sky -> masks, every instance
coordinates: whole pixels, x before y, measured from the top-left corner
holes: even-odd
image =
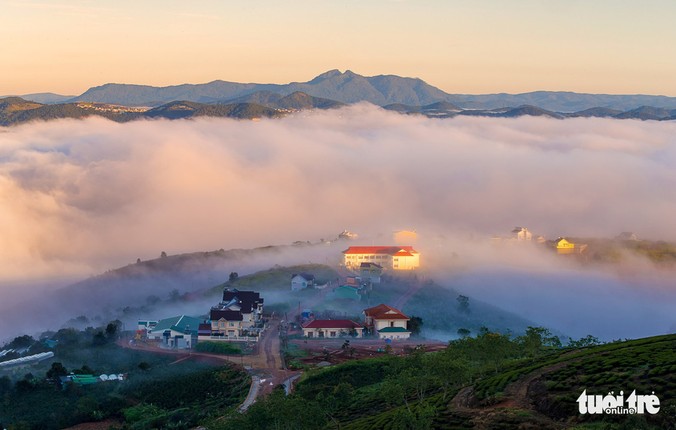
[[[517,93],[538,90],[556,90],[594,93],[676,95],[676,25],[676,3],[671,0],[632,1],[628,0],[342,0],[227,0],[201,0],[197,3],[174,0],[0,0],[0,40],[4,41],[0,58],[0,95],[52,92],[70,95],[80,94],[90,87],[111,82],[161,86],[186,83],[203,83],[219,79],[238,82],[279,83],[306,81],[330,69],[350,70],[366,76],[389,74],[419,78],[450,93]]]

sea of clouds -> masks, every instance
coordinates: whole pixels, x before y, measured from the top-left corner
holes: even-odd
[[[633,231],[644,239],[676,241],[676,122],[664,122],[583,118],[560,120],[532,117],[505,119],[464,117],[442,120],[395,114],[364,103],[339,110],[304,112],[281,119],[254,121],[215,119],[138,121],[120,124],[97,118],[32,123],[0,130],[0,292],[3,304],[15,303],[29,285],[60,285],[141,259],[155,258],[160,254],[259,246],[330,237],[347,228],[378,244],[389,241],[394,229],[416,229],[439,273],[467,293],[579,335],[595,332],[588,321],[602,321],[599,312],[617,319],[641,317],[646,330],[610,329],[599,323],[607,337],[623,337],[676,331],[676,321],[668,310],[676,308],[674,271],[655,271],[651,263],[637,262],[631,276],[594,272],[529,258],[525,265],[485,254],[471,242],[484,243],[494,234],[506,235],[517,224],[549,238],[560,236],[612,237],[623,231]],[[461,276],[444,269],[444,257],[466,254],[469,263]],[[563,299],[578,306],[558,319],[551,312]],[[528,306],[512,299],[517,296],[527,297]]]

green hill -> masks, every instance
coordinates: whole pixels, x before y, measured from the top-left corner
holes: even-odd
[[[274,428],[409,429],[515,429],[673,429],[676,422],[676,384],[672,378],[676,369],[676,334],[574,349],[552,347],[537,329],[531,329],[527,336],[511,339],[507,336],[487,332],[475,337],[452,342],[446,350],[433,353],[414,351],[406,357],[388,356],[348,363],[307,373],[298,384],[294,394],[286,398],[278,394],[258,403],[242,416],[231,417],[213,428],[232,429]],[[658,414],[614,415],[581,415],[576,400],[585,389],[589,395],[625,392],[625,398],[635,389],[637,394],[656,394],[661,402]]]

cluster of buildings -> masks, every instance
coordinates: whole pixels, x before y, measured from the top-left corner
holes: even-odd
[[[368,335],[376,336],[380,339],[388,339],[392,340],[403,339],[409,339],[411,332],[408,328],[408,321],[411,319],[399,310],[390,306],[383,304],[363,310],[364,322],[360,323],[351,320],[343,319],[328,320],[314,319],[302,325],[303,336],[307,338],[335,338],[349,336],[357,338],[361,338]]]
[[[554,240],[548,240],[543,236],[539,235],[534,237],[532,233],[525,227],[515,227],[511,232],[510,237],[493,237],[492,239],[494,243],[522,243],[529,242],[541,244],[548,247],[553,250],[558,254],[564,255],[575,254],[583,254],[587,249],[587,244],[575,243],[568,238],[560,237]]]
[[[156,341],[169,348],[192,348],[198,341],[233,341],[256,342],[264,329],[263,314],[264,301],[258,292],[225,288],[220,304],[211,307],[208,320],[182,315],[157,321],[145,320],[138,322],[136,338]],[[356,274],[347,277],[345,283],[334,288],[331,292],[333,298],[360,300],[372,285],[380,283],[384,270],[411,271],[420,268],[420,253],[411,246],[390,245],[386,246],[352,246],[343,251],[344,266]],[[308,338],[332,338],[346,336],[362,337],[369,334],[384,339],[406,339],[411,335],[407,327],[408,317],[397,309],[382,304],[364,311],[365,319],[363,323],[347,320],[326,320],[312,319],[302,327],[304,336]],[[323,288],[328,285],[318,283],[314,275],[309,273],[296,273],[291,276],[291,291],[298,291],[310,288]],[[407,239],[414,232],[407,232]]]
[[[260,297],[260,293],[251,291],[242,291],[226,288],[223,293],[222,301],[210,309],[209,320],[201,319],[183,315],[156,321],[139,321],[136,336],[137,340],[145,339],[156,341],[169,348],[187,349],[192,348],[198,341],[224,341],[257,342],[264,328],[263,313],[264,298]]]
[[[371,290],[373,286],[381,283],[381,277],[385,271],[412,271],[420,267],[420,253],[410,246],[387,245],[389,246],[352,246],[343,251],[344,267],[352,271],[353,275],[345,277],[345,282],[332,288],[330,298],[339,299],[359,301]],[[307,273],[298,273],[291,276],[291,291],[299,291],[308,288],[324,289],[329,285],[319,283],[313,274]]]

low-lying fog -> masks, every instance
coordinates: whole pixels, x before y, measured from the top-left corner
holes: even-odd
[[[207,119],[184,121],[143,121],[119,124],[100,119],[53,121],[0,129],[0,315],[26,298],[42,288],[51,289],[136,261],[157,258],[162,250],[169,254],[281,244],[330,237],[346,228],[360,233],[374,244],[389,243],[392,231],[403,228],[419,230],[423,265],[427,255],[440,279],[455,288],[573,336],[592,334],[606,338],[632,337],[676,331],[675,272],[656,269],[640,260],[621,270],[589,269],[526,258],[527,264],[495,256],[490,247],[472,247],[496,234],[506,235],[517,224],[549,238],[560,236],[612,237],[625,230],[653,240],[676,241],[676,122],[593,119],[556,120],[543,118],[494,119],[463,117],[446,121],[386,112],[370,105],[359,105],[339,110],[303,113],[279,120],[243,121]],[[462,273],[453,273],[442,263],[454,253],[465,259]],[[0,337],[23,329],[0,318]],[[300,262],[326,262],[328,256],[299,256]]]

